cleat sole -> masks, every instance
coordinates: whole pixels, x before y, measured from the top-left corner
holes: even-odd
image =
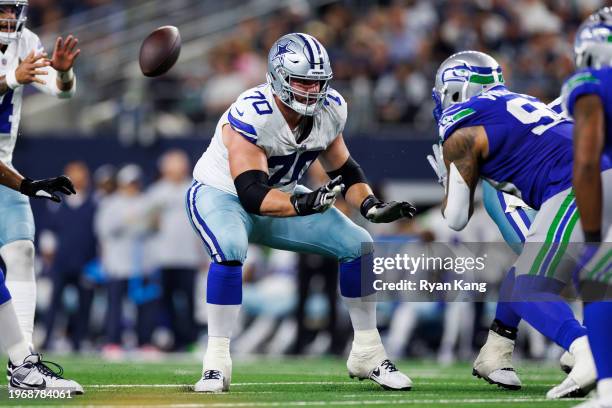
[[[482,379],[492,385],[496,385],[501,388],[514,391],[520,390],[522,386],[518,385],[513,385],[505,384],[494,381],[489,378],[485,376],[480,375],[474,368],[472,371],[472,375],[480,379]]]

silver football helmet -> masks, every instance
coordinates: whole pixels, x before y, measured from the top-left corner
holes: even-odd
[[[612,7],[604,7],[591,15],[580,26],[576,33],[574,44],[575,62],[577,68],[591,67],[597,69],[612,65]]]
[[[476,51],[463,51],[450,56],[441,64],[436,74],[435,85],[432,92],[432,96],[436,104],[434,111],[434,118],[438,121],[442,111],[453,104],[463,102],[476,95],[496,86],[505,84],[501,67],[495,59],[484,53]]]
[[[301,115],[311,116],[317,113],[322,107],[327,95],[329,83],[333,75],[328,54],[324,47],[311,35],[299,33],[292,33],[283,36],[273,44],[269,53],[267,79],[271,86],[273,91],[283,103]],[[319,81],[320,86],[318,92],[305,92],[292,86],[292,79],[313,80]]]
[[[0,0],[0,44],[9,44],[20,39],[27,20],[27,16],[28,0]],[[14,18],[6,18],[8,13],[14,14]]]

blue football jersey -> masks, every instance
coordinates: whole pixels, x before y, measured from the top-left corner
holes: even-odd
[[[511,92],[503,86],[499,86],[463,102],[450,106],[443,113],[439,123],[440,136],[443,144],[457,129],[474,126],[483,126],[487,133],[489,148],[488,158],[481,163],[480,175],[498,189],[519,197],[532,208],[539,209],[542,203],[556,194],[570,187],[572,182],[572,134],[573,124],[536,98],[527,95]]]
[[[596,94],[601,98],[604,110],[606,127],[606,136],[604,151],[609,157],[612,157],[612,124],[612,107],[612,66],[600,69],[584,69],[577,72],[566,81],[563,87],[563,93],[565,108],[570,115],[573,116],[576,99],[581,96],[591,94]]]

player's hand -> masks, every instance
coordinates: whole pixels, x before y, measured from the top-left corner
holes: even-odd
[[[447,172],[446,165],[445,165],[441,146],[438,144],[432,146],[433,152],[433,156],[428,154],[427,159],[436,174],[438,178],[438,183],[443,186],[443,187],[446,192]]]
[[[344,184],[342,184],[342,176],[337,177],[315,191],[308,193],[300,193],[292,195],[290,200],[298,216],[303,216],[317,213],[321,213],[332,207],[337,197],[344,188]]]
[[[51,61],[51,65],[56,71],[65,72],[71,69],[74,65],[75,61],[82,50],[76,48],[78,43],[78,39],[72,35],[69,35],[65,40],[61,37],[58,37],[55,44]]]
[[[55,202],[61,202],[61,198],[57,193],[62,193],[66,195],[76,194],[73,184],[67,176],[62,175],[58,177],[40,180],[33,180],[26,178],[22,180],[19,191],[25,195],[36,198],[46,198]]]
[[[365,218],[374,223],[389,223],[401,218],[411,218],[416,214],[416,209],[410,202],[399,202],[393,201],[385,203],[381,201],[373,195],[370,195],[361,205],[360,211]]]
[[[48,75],[46,71],[42,69],[50,65],[50,61],[46,58],[47,56],[46,52],[38,53],[31,51],[24,60],[21,61],[15,71],[15,78],[18,83],[23,85],[35,82],[43,85],[47,82],[36,76]]]

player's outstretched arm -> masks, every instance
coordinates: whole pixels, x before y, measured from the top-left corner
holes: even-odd
[[[320,156],[320,161],[331,179],[341,177],[345,187],[344,195],[347,202],[355,208],[359,208],[362,215],[367,219],[375,223],[386,223],[394,221],[400,218],[411,218],[416,213],[416,208],[408,202],[383,202],[376,198],[366,179],[364,172],[355,160],[351,158],[341,133],[337,137]]]
[[[602,204],[602,183],[600,171],[600,163],[604,142],[605,127],[604,112],[601,99],[598,95],[591,94],[580,97],[576,102],[574,108],[574,119],[575,123],[573,136],[574,140],[574,151],[573,184],[575,192],[576,200],[585,237],[586,242],[601,242]]]
[[[223,140],[228,150],[230,170],[238,196],[242,205],[249,213],[278,217],[304,216],[323,212],[330,208],[342,189],[341,178],[333,180],[313,192],[289,194],[273,188],[268,185],[268,169],[266,155],[262,149],[245,138],[228,125],[223,127]]]
[[[78,44],[78,39],[72,35],[70,35],[65,39],[59,36],[56,40],[50,64],[53,69],[57,72],[55,84],[57,88],[60,92],[57,96],[64,97],[70,97],[74,92],[76,79],[73,70],[73,66],[81,51],[77,46]]]
[[[443,146],[443,156],[447,171],[446,194],[442,206],[442,212],[450,228],[458,231],[463,229],[467,224],[473,212],[473,202],[474,194],[479,177],[479,162],[488,145],[484,128],[478,126],[458,129],[447,139]]]
[[[20,192],[25,195],[37,198],[46,198],[56,202],[61,202],[61,198],[57,193],[62,193],[66,195],[76,194],[76,192],[72,183],[68,177],[64,176],[41,180],[33,180],[25,178],[11,168],[0,162],[0,184]]]

